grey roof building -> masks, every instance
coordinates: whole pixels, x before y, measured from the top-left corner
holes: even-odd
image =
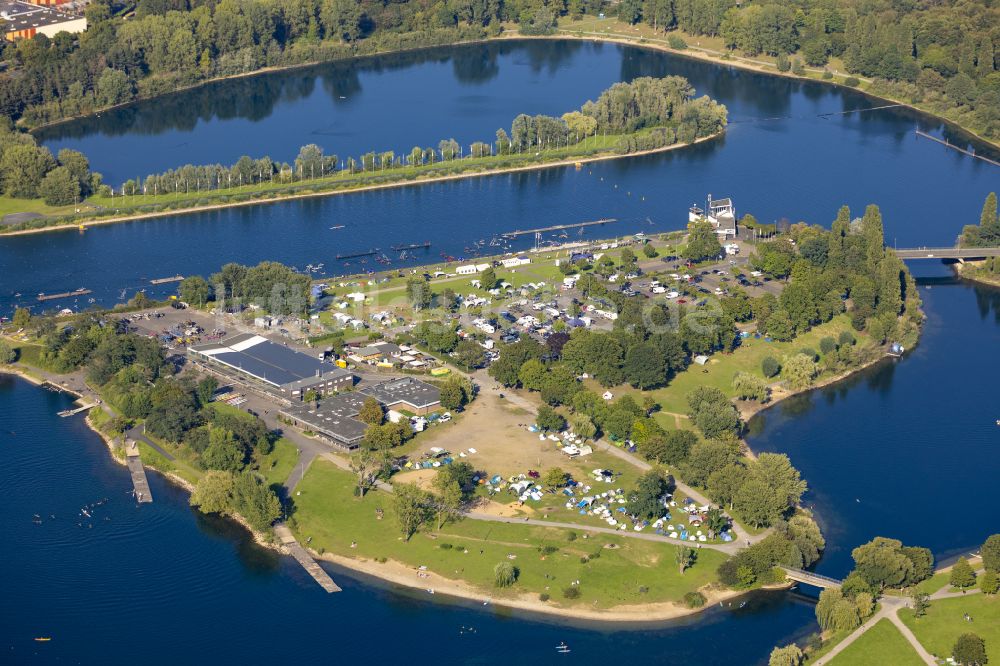
[[[327,397],[318,403],[298,403],[279,411],[280,415],[292,421],[293,425],[309,430],[325,441],[348,450],[357,448],[363,439],[367,425],[356,418],[364,402],[370,397],[376,398],[386,409],[406,409],[416,414],[425,414],[440,407],[440,395],[436,387],[412,378],[404,378],[386,381],[351,392],[343,393]]]
[[[239,334],[225,339],[188,348],[189,357],[229,377],[289,400],[296,399],[301,400],[305,393],[310,390],[323,394],[339,390],[353,385],[355,378],[353,374],[330,363],[271,341],[264,337],[252,334]]]

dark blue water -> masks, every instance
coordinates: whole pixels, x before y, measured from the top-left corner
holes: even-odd
[[[827,539],[827,549],[817,570],[839,577],[852,567],[850,549],[877,536],[895,537],[909,544],[929,547],[939,559],[975,551],[985,538],[1000,529],[995,509],[1000,503],[997,451],[1000,446],[1000,405],[994,385],[1000,371],[1000,289],[977,286],[944,277],[921,279],[920,293],[928,317],[919,346],[900,361],[887,361],[834,386],[782,402],[752,422],[749,443],[753,450],[786,452],[811,486],[804,503],[813,506]],[[916,266],[917,275],[944,275],[944,268]]]
[[[100,303],[114,303],[123,289],[149,288],[148,279],[178,273],[209,273],[226,261],[254,263],[268,258],[299,266],[323,262],[330,273],[371,269],[355,260],[348,267],[333,257],[376,246],[431,240],[432,251],[409,262],[425,262],[442,252],[461,257],[474,242],[508,230],[615,216],[621,222],[596,232],[603,235],[672,230],[686,224],[686,207],[709,194],[733,196],[739,213],[751,212],[759,219],[829,223],[843,202],[859,213],[870,201],[882,205],[889,242],[903,245],[951,244],[963,224],[978,221],[979,206],[989,191],[1000,187],[1000,169],[914,137],[915,127],[940,132],[940,128],[908,111],[893,109],[843,115],[821,115],[878,104],[854,92],[749,73],[631,47],[532,42],[444,49],[437,58],[414,53],[347,67],[280,73],[213,86],[137,106],[134,110],[56,128],[44,137],[56,148],[78,133],[96,168],[113,174],[118,162],[131,161],[128,171],[153,171],[177,162],[180,155],[164,157],[156,141],[189,141],[190,161],[234,159],[241,152],[273,151],[267,141],[279,140],[291,155],[302,141],[296,132],[311,131],[350,111],[350,136],[324,137],[330,150],[367,151],[368,137],[395,137],[379,146],[401,150],[448,135],[467,141],[490,137],[519,110],[555,113],[575,107],[617,79],[677,73],[729,107],[732,122],[724,139],[666,154],[596,164],[580,171],[569,168],[283,203],[34,236],[0,239],[0,312],[19,302],[30,305],[36,293],[89,288]],[[390,103],[401,82],[427,92]],[[356,88],[342,101],[335,83],[345,77],[358,79]],[[484,96],[488,99],[476,112],[465,112],[463,98]],[[208,149],[217,136],[225,138],[227,154]],[[161,295],[172,290],[169,284],[149,292]]]
[[[738,611],[714,609],[695,619],[629,631],[518,619],[503,611],[446,604],[440,595],[412,597],[356,581],[340,571],[332,572],[344,592],[326,595],[291,559],[258,549],[239,527],[200,516],[187,507],[186,495],[154,474],[150,478],[154,504],[137,507],[127,494],[131,484],[126,469],[111,461],[103,444],[78,418],[62,419],[55,415],[70,399],[0,375],[0,406],[4,415],[0,436],[0,482],[5,504],[0,516],[5,562],[0,571],[0,646],[5,664],[40,663],[124,664],[233,663],[255,664],[315,660],[319,663],[387,663],[408,658],[412,663],[493,664],[514,654],[533,663],[564,663],[568,657],[555,655],[552,647],[564,640],[571,646],[573,663],[602,664],[627,654],[648,663],[763,664],[774,642],[801,638],[812,626],[812,604],[782,593],[760,595]],[[80,508],[106,498],[88,521],[79,515]],[[37,636],[52,636],[50,643],[35,643]],[[44,517],[41,526],[32,522],[36,513]],[[460,633],[461,628],[472,626],[476,633]]]

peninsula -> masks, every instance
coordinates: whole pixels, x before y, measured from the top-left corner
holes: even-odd
[[[890,343],[914,345],[922,316],[907,268],[884,244],[880,213],[871,205],[856,225],[845,207],[830,229],[802,224],[764,242],[737,237],[731,201],[693,215],[688,232],[621,239],[483,259],[472,265],[449,263],[319,284],[278,264],[226,265],[214,276],[184,278],[174,307],[155,306],[139,294],[120,310],[56,318],[17,311],[1,356],[26,372],[77,377],[106,407],[91,412],[91,422],[113,442],[132,442],[146,464],[176,476],[194,489],[190,502],[205,512],[236,516],[266,541],[274,524],[316,556],[424,591],[571,617],[632,621],[677,617],[761,586],[786,585],[785,572],[813,565],[825,543],[810,515],[797,506],[806,484],[784,454],[752,454],[741,439],[744,412],[882,359]]]

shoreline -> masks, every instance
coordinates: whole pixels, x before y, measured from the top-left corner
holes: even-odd
[[[401,586],[411,590],[428,590],[465,601],[483,602],[485,596],[490,605],[541,615],[584,621],[596,621],[635,624],[668,621],[698,614],[714,607],[716,603],[726,602],[760,590],[783,590],[791,587],[790,583],[766,586],[749,590],[717,590],[710,586],[699,590],[706,598],[705,604],[697,608],[690,608],[678,602],[661,602],[617,606],[606,609],[592,609],[554,606],[541,601],[532,593],[524,592],[512,598],[494,598],[461,579],[449,579],[433,572],[427,572],[428,578],[415,578],[416,569],[390,559],[383,564],[370,560],[361,560],[333,553],[319,553],[308,547],[304,546],[313,557],[367,576],[375,577],[382,583]],[[224,514],[223,517],[238,523],[250,533],[257,545],[288,556],[288,550],[251,528],[239,514]],[[46,383],[65,393],[79,397],[75,391],[32,376],[21,367],[12,365],[0,367],[0,373],[18,377],[40,388]],[[104,442],[110,456],[119,465],[125,465],[124,457],[119,457],[113,440],[93,424],[88,413],[83,422]],[[189,493],[193,492],[194,486],[174,473],[158,469],[155,465],[144,462],[143,465]]]
[[[169,91],[92,111],[88,113],[60,119],[25,128],[30,133],[68,123],[94,117],[106,112],[223,82],[332,64],[435,49],[520,40],[567,40],[617,44],[652,50],[721,66],[726,66],[771,76],[830,85],[862,94],[872,99],[894,103],[942,123],[958,133],[1000,151],[1000,142],[983,137],[975,131],[929,110],[918,107],[911,102],[847,85],[835,79],[814,78],[781,71],[770,65],[744,56],[733,55],[727,60],[717,55],[710,49],[690,45],[680,50],[672,48],[663,40],[646,37],[635,38],[618,33],[587,33],[572,28],[574,21],[567,18],[568,22],[556,27],[556,32],[549,35],[524,35],[514,30],[503,29],[500,34],[436,45],[377,51],[372,53],[278,66],[268,66],[257,70],[206,79]],[[838,74],[844,79],[852,77],[869,84],[874,81],[861,75],[846,73]],[[806,71],[820,71],[815,68],[806,68]]]
[[[334,189],[264,198],[259,198],[201,206],[103,218],[81,219],[63,224],[4,232],[0,226],[0,238],[72,230],[79,230],[79,226],[90,227],[174,216],[181,216],[239,207],[270,204],[303,199],[351,194],[403,187],[418,186],[466,179],[487,177],[565,167],[597,162],[638,157],[667,152],[693,146],[720,138],[726,134],[723,130],[712,135],[695,139],[692,143],[677,143],[657,148],[622,154],[610,152],[587,157],[569,158],[514,167],[506,167],[461,173],[426,177],[340,189]]]
[[[381,563],[366,559],[358,559],[329,552],[321,554],[308,547],[309,553],[315,558],[364,575],[376,578],[383,584],[401,586],[410,590],[427,592],[433,590],[434,595],[441,594],[457,599],[539,615],[573,620],[639,624],[673,620],[698,614],[710,609],[719,603],[732,600],[760,590],[788,590],[793,584],[774,585],[748,590],[720,590],[708,588],[698,589],[706,598],[705,604],[697,608],[690,608],[679,602],[659,602],[623,605],[602,609],[556,606],[539,600],[537,594],[524,592],[512,597],[495,597],[460,579],[451,579],[429,571],[426,578],[416,578],[416,568],[391,560]]]
[[[845,380],[858,373],[868,369],[890,358],[888,355],[881,355],[854,368],[850,368],[799,391],[794,391],[783,388],[781,394],[772,397],[765,403],[750,403],[746,401],[738,401],[735,405],[742,419],[747,422],[755,416],[777,405],[782,401],[828,387]],[[754,455],[745,440],[741,440],[747,448],[751,455]]]
[[[958,124],[929,110],[923,109],[908,101],[869,91],[859,87],[849,86],[834,79],[815,78],[772,69],[769,64],[758,64],[743,56],[732,55],[729,61],[714,55],[707,49],[689,46],[683,50],[674,49],[660,40],[652,41],[644,36],[636,39],[618,33],[600,37],[600,33],[585,33],[567,28],[556,28],[561,31],[553,35],[521,36],[520,39],[567,39],[624,45],[656,51],[722,66],[734,68],[766,75],[801,81],[829,85],[861,94],[873,100],[890,102],[942,123],[958,134],[963,134],[967,138],[990,146],[993,150],[1000,151],[1000,141],[995,141],[982,136],[973,130]],[[854,77],[864,82],[872,83],[873,81],[859,75],[848,75],[842,78]],[[504,39],[499,37],[494,40]]]
[[[958,279],[994,288],[1000,288],[1000,275],[995,276],[979,275],[969,272],[981,270],[981,265],[977,263],[962,263],[953,265],[955,274]]]

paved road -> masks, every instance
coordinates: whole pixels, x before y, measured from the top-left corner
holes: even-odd
[[[169,461],[175,460],[175,456],[168,452],[148,438],[145,434],[145,423],[134,426],[125,433],[126,437],[133,440],[142,442],[149,446]]]
[[[467,512],[464,516],[474,520],[515,524],[524,524],[544,527],[563,528],[593,533],[607,534],[647,541],[672,543],[678,545],[715,550],[732,555],[738,552],[741,547],[736,541],[727,544],[701,543],[674,539],[652,533],[635,532],[634,530],[620,530],[608,527],[604,527],[575,523],[571,523],[538,519],[498,516],[474,512]]]

